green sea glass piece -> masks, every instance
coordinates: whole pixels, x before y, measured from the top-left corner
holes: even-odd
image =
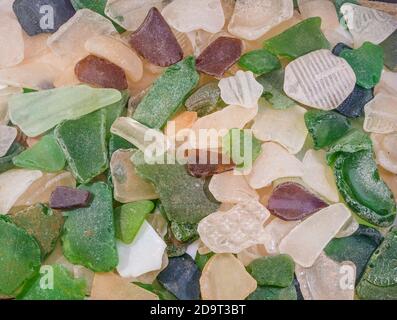
[[[43,266],[43,272],[36,276],[32,283],[16,298],[19,300],[82,300],[85,298],[86,286],[86,281],[83,279],[74,279],[71,273],[64,266],[55,264],[50,266]]]
[[[372,151],[366,150],[353,153],[340,154],[337,158],[334,164],[334,170],[336,178],[336,184],[345,201],[351,209],[355,211],[359,217],[376,226],[387,227],[393,224],[396,216],[396,202],[391,191],[380,177]]]
[[[197,252],[195,259],[195,261],[198,267],[201,271],[203,270],[206,264],[214,254],[213,252],[207,253],[209,254],[201,255]]]
[[[69,0],[76,11],[82,9],[88,9],[97,13],[101,15],[110,20],[106,15],[104,11],[108,0]],[[111,21],[116,29],[120,34],[125,32],[126,30],[122,27],[112,20]]]
[[[64,221],[62,214],[59,211],[53,210],[42,204],[38,204],[19,211],[9,217],[18,226],[26,230],[30,235],[34,237],[40,246],[43,260],[49,253],[52,252],[60,235]]]
[[[152,201],[145,200],[126,204],[122,206],[115,209],[115,225],[116,237],[125,243],[128,244],[132,243],[139,231],[148,214],[152,212],[155,206]]]
[[[344,136],[351,127],[350,121],[346,117],[342,115],[332,111],[314,110],[309,110],[304,116],[307,129],[314,142],[314,147],[316,150],[324,148],[329,146],[339,139]]]
[[[396,72],[397,72],[397,30],[396,30],[384,41],[379,45],[383,48],[384,54],[384,63],[391,71]]]
[[[359,151],[368,150],[372,150],[372,143],[370,137],[365,133],[362,130],[354,129],[338,140],[333,144],[331,146],[327,153],[327,160],[329,164],[332,164],[340,153],[354,153]]]
[[[383,239],[383,237],[379,231],[373,228],[361,225],[360,225],[359,229],[352,235],[348,237],[338,238],[331,240],[324,250],[327,256],[337,262],[352,261],[356,267],[356,281],[360,280],[367,264],[370,258],[373,253],[381,243]]]
[[[25,134],[30,137],[35,137],[40,135],[53,128],[60,123],[65,120],[75,119],[117,102],[121,100],[121,93],[114,89],[104,89],[94,88],[84,85],[65,87],[37,92],[13,95],[9,101],[9,112],[11,121],[16,125],[18,125]]]
[[[220,205],[214,200],[210,199],[205,190],[205,180],[193,177],[188,174],[185,166],[178,164],[149,164],[145,162],[144,155],[141,151],[134,153],[132,159],[137,173],[143,178],[153,183],[160,198],[165,212],[169,220],[179,223],[188,223],[193,224],[197,223],[202,219],[211,213],[216,212]]]
[[[257,282],[259,286],[265,286],[286,287],[290,286],[293,281],[294,277],[294,270],[295,266],[294,262],[290,256],[283,254],[280,255],[263,257],[255,260],[250,263],[247,268],[248,271]]]
[[[26,93],[37,92],[37,90],[29,88],[23,88],[23,93]]]
[[[261,153],[261,148],[262,142],[253,136],[252,132],[249,132],[245,130],[237,129],[230,129],[228,134],[223,137],[222,149],[225,154],[229,155],[232,161],[240,168],[249,168],[255,161]],[[244,152],[251,150],[251,155],[250,155],[252,162],[250,163],[246,163],[246,156]]]
[[[321,18],[317,17],[309,18],[295,25],[278,35],[264,42],[264,47],[275,55],[286,57],[290,59],[295,59],[308,53],[321,49],[330,49],[330,44],[321,31]]]
[[[76,179],[81,183],[87,183],[103,172],[108,168],[108,164],[106,140],[106,116],[102,109],[97,112],[87,115],[76,120],[69,120],[62,123],[55,129],[55,136],[65,155],[71,171]]]
[[[248,296],[247,300],[297,300],[297,294],[295,286],[292,284],[287,287],[283,288],[267,286],[258,286],[256,290],[251,294]]]
[[[383,48],[370,42],[365,42],[360,48],[351,50],[352,49],[346,49],[341,52],[340,57],[344,58],[350,65],[354,71],[357,79],[356,84],[366,89],[370,89],[374,87],[380,81],[381,75],[383,69],[384,61],[384,57]]]
[[[30,169],[35,170],[40,170],[44,172],[56,172],[60,171],[65,167],[66,161],[64,154],[62,150],[56,140],[53,134],[49,134],[40,139],[40,141],[34,145],[17,156],[13,158],[14,165],[18,167]]]
[[[176,239],[169,226],[167,233],[164,238],[165,243],[166,242],[167,246],[166,251],[169,258],[172,257],[178,257],[184,255],[186,252],[188,244],[180,241]]]
[[[122,96],[121,100],[113,104],[108,106],[103,109],[106,115],[106,130],[107,139],[108,141],[111,136],[110,129],[112,125],[116,119],[124,114],[126,110],[126,105],[128,102],[129,96],[128,91],[122,91],[121,94]]]
[[[371,257],[363,276],[357,287],[357,293],[360,299],[369,300],[393,300],[397,299],[397,270],[396,266],[397,256],[397,228],[392,228],[386,236],[383,242]]]
[[[221,109],[225,106],[224,102],[221,99],[220,93],[220,89],[217,82],[209,82],[198,89],[186,100],[185,105],[187,110],[190,111],[197,112],[198,117],[203,117]]]
[[[67,217],[64,225],[64,229],[62,239],[64,256],[73,264],[82,265],[96,272],[105,272],[113,270],[118,265],[118,257],[116,247],[114,222],[113,219],[112,193],[110,188],[105,183],[99,182],[90,186],[80,185],[79,189],[86,190],[92,193],[93,199],[89,207],[72,210],[67,212]]]
[[[241,57],[238,63],[240,67],[246,70],[252,71],[254,74],[261,75],[281,68],[281,64],[279,60],[275,55],[268,51],[264,49],[261,49],[248,52]]]
[[[0,158],[0,173],[2,173],[14,167],[13,158],[15,157],[25,150],[25,147],[20,144],[16,142],[14,142],[12,146],[10,148],[5,156]]]
[[[295,105],[297,103],[291,99],[285,94],[283,89],[284,83],[284,70],[275,70],[275,71],[265,74],[261,76],[256,79],[263,87],[264,90],[262,96],[271,104],[274,109],[286,109]]]
[[[190,56],[178,63],[168,68],[153,85],[145,97],[142,99],[132,117],[139,122],[151,128],[155,128],[159,129],[163,127],[170,118],[179,108],[183,104],[185,99],[198,83],[199,79],[199,75],[195,67],[195,58]]]
[[[171,230],[173,234],[178,241],[185,242],[191,241],[197,238],[198,237],[197,228],[197,224],[182,223],[178,223],[174,221],[172,222],[171,223]]]
[[[135,146],[128,141],[121,137],[113,134],[111,134],[109,142],[109,158],[111,158],[112,154],[116,151],[120,149],[126,150],[131,149],[135,149]]]
[[[170,292],[161,285],[158,280],[156,280],[151,284],[146,284],[137,282],[133,282],[142,288],[155,294],[159,297],[160,300],[177,300],[177,298]]]
[[[39,270],[41,262],[41,255],[40,248],[36,240],[23,229],[18,227],[7,218],[0,215],[0,294],[8,295],[11,296],[28,280],[34,276]]]

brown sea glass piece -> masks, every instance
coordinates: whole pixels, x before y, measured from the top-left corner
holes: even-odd
[[[243,48],[243,44],[241,40],[236,38],[224,37],[223,36],[218,38],[214,41],[201,53],[196,62],[197,70],[206,74],[216,77],[222,77],[227,70],[234,64],[238,61],[242,53]]]
[[[329,205],[313,194],[311,193],[298,183],[290,182],[285,182],[276,187],[268,202],[268,210],[274,215],[285,221],[293,221],[300,220],[328,206]]]
[[[213,152],[205,150],[190,150],[188,154],[188,163],[187,165],[188,173],[193,176],[199,178],[203,177],[207,177],[233,170],[236,166],[230,159],[221,153]]]
[[[91,194],[89,191],[71,188],[65,187],[57,187],[51,196],[50,201],[50,207],[53,209],[65,210],[66,209],[73,209],[85,207],[89,205],[91,198]]]
[[[171,29],[157,8],[153,7],[149,12],[144,21],[137,31],[131,34],[129,41],[130,45],[143,57],[153,64],[164,67],[172,65],[183,59],[183,51]]]
[[[89,84],[98,87],[107,88],[111,88],[119,90],[124,90],[128,88],[128,84],[127,80],[126,75],[123,69],[109,61],[105,59],[97,57],[93,55],[89,55],[83,59],[78,62],[75,67],[75,73],[77,77],[81,82]]]

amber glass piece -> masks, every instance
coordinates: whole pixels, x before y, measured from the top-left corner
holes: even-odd
[[[224,155],[220,153],[203,150],[191,150],[189,152],[187,168],[190,175],[198,178],[211,176],[215,174],[219,174],[224,172],[233,170],[236,166],[229,158]]]
[[[225,72],[234,64],[238,61],[242,53],[243,45],[241,40],[239,39],[227,37],[220,37],[212,42],[201,54],[197,59],[196,65],[198,71],[217,77],[222,77]]]
[[[128,88],[128,85],[126,75],[123,69],[109,61],[105,59],[97,57],[93,55],[90,55],[85,58],[81,60],[76,64],[75,69],[75,73],[77,77],[81,82],[89,84],[98,87],[107,88],[111,88],[119,90],[124,90]]]
[[[130,36],[129,43],[139,54],[153,64],[164,67],[172,65],[183,59],[183,51],[171,29],[156,7],[153,7],[149,12],[139,29]]]

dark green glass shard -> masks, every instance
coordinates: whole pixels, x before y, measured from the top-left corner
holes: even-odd
[[[79,189],[86,190],[92,193],[93,199],[89,207],[72,210],[67,212],[67,217],[64,225],[64,229],[62,239],[64,256],[73,264],[82,265],[96,272],[104,272],[111,271],[118,265],[118,256],[116,247],[114,221],[113,220],[113,201],[111,189],[104,183],[98,182],[90,186],[80,185]]]
[[[351,209],[355,211],[362,219],[376,226],[385,227],[389,226],[394,222],[396,215],[396,203],[392,192],[379,176],[378,169],[371,150],[365,150],[353,153],[344,153],[337,156],[334,166],[337,186],[344,199]]]
[[[297,293],[294,284],[291,284],[291,285],[285,288],[274,287],[268,286],[259,286],[253,293],[248,296],[247,300],[297,300]]]
[[[310,110],[304,115],[306,126],[308,129],[309,133],[312,138],[314,143],[314,147],[316,150],[324,148],[329,146],[339,139],[344,136],[351,127],[350,123],[348,119],[342,115],[332,111]]]

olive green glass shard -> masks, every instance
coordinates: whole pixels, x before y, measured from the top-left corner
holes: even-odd
[[[284,288],[268,286],[258,286],[257,288],[253,293],[248,296],[247,300],[297,300],[297,294],[295,286],[292,284]]]
[[[113,89],[106,89],[94,88],[84,85],[73,86],[22,94],[17,94],[11,97],[9,101],[9,112],[11,121],[16,125],[18,125],[25,134],[30,137],[36,137],[46,132],[65,120],[75,119],[117,102],[122,98],[120,91]]]
[[[396,203],[393,194],[389,188],[380,177],[375,160],[374,159],[372,150],[366,150],[353,153],[343,153],[338,155],[334,164],[334,171],[336,179],[336,183],[339,191],[350,208],[356,212],[359,217],[376,226],[385,227],[392,225],[396,217]]]
[[[199,75],[195,67],[195,58],[190,56],[170,67],[157,79],[149,91],[139,104],[133,115],[133,119],[151,128],[161,129],[172,116],[182,105],[189,94],[197,84],[199,80]]]
[[[317,17],[309,18],[295,25],[278,35],[264,42],[264,47],[275,55],[282,56],[290,59],[294,59],[316,50],[325,49],[330,49],[330,44],[321,31],[321,18]]]
[[[383,237],[379,231],[373,228],[361,225],[360,225],[359,229],[351,236],[340,238],[335,238],[331,240],[324,250],[327,256],[337,262],[352,261],[356,267],[356,282],[360,280],[371,256],[381,243],[383,241]]]
[[[215,212],[219,207],[219,203],[209,198],[205,189],[205,180],[193,177],[187,173],[186,166],[178,164],[148,164],[145,160],[144,154],[140,151],[133,154],[132,160],[135,166],[137,174],[143,178],[153,183],[160,198],[164,209],[169,220],[179,223],[188,223],[193,224],[197,223],[202,219],[211,213]]]
[[[368,134],[367,134],[361,130],[353,129],[344,136],[331,145],[327,153],[327,160],[329,164],[332,164],[340,153],[354,153],[359,151],[368,150],[372,150],[372,143],[370,138]]]
[[[258,49],[260,50],[255,50],[248,52],[241,57],[238,64],[243,69],[251,71],[255,74],[259,75],[267,73],[281,68],[281,64],[279,60],[275,55],[264,49]]]
[[[173,234],[177,240],[182,242],[186,242],[194,240],[199,237],[198,236],[197,229],[197,224],[182,223],[178,223],[174,221],[172,222],[171,223],[171,230]]]
[[[397,72],[397,30],[396,30],[384,41],[379,45],[383,48],[384,54],[384,62],[387,67],[393,72]]]
[[[331,111],[315,110],[309,110],[304,116],[307,129],[314,142],[314,147],[316,150],[324,148],[329,146],[339,139],[344,136],[351,127],[349,120],[344,116],[335,112]]]
[[[106,132],[107,140],[109,140],[111,136],[110,129],[115,120],[119,117],[124,115],[127,111],[126,106],[128,102],[129,97],[129,93],[126,90],[121,92],[122,98],[121,96],[121,100],[113,104],[108,106],[103,109],[105,113],[106,117]]]
[[[17,298],[19,300],[83,300],[85,297],[86,287],[86,283],[85,279],[74,279],[71,273],[64,266],[55,264],[50,266],[43,266],[43,270],[23,291]]]
[[[56,140],[53,134],[49,134],[40,139],[40,141],[34,145],[17,156],[13,158],[14,165],[18,167],[30,169],[35,170],[40,170],[44,172],[57,172],[62,170],[65,166],[66,160],[63,152]]]
[[[198,117],[202,117],[219,110],[223,108],[225,105],[221,99],[220,93],[220,89],[218,86],[218,82],[209,82],[198,89],[186,100],[185,105],[187,110],[190,111],[197,112]]]
[[[108,167],[108,162],[106,140],[106,116],[103,109],[75,120],[69,120],[62,123],[55,129],[55,136],[65,155],[71,171],[75,178],[81,183],[88,183],[95,177],[104,172]]]
[[[11,296],[27,281],[35,275],[39,270],[41,262],[41,255],[40,248],[36,240],[23,229],[15,225],[6,217],[0,215],[0,294]]]
[[[297,103],[291,99],[285,94],[283,89],[284,83],[284,70],[275,70],[275,71],[265,74],[261,76],[256,79],[263,87],[263,92],[262,96],[271,104],[274,109],[286,109],[295,105]]]
[[[42,255],[44,259],[48,254],[52,252],[60,235],[64,221],[62,214],[59,211],[53,210],[42,204],[38,204],[19,211],[9,217],[18,226],[26,230],[30,235],[34,237],[40,246]]]
[[[228,134],[223,137],[222,142],[222,151],[230,157],[233,162],[240,168],[249,168],[255,161],[261,153],[261,148],[262,142],[253,136],[252,132],[250,131],[238,129],[230,129]],[[245,163],[245,160],[249,158],[247,156],[244,151],[251,151],[250,157],[252,162],[250,163]]]
[[[113,134],[110,135],[108,150],[109,148],[109,158],[111,158],[112,154],[116,151],[120,149],[126,150],[131,149],[135,149],[135,146],[125,139]]]
[[[5,156],[0,158],[0,173],[2,173],[14,167],[13,158],[15,157],[25,150],[25,147],[20,144],[16,142],[14,142],[12,146],[10,148]]]
[[[357,287],[357,294],[361,300],[397,300],[397,270],[396,266],[397,256],[397,228],[393,227],[389,232],[380,246],[372,256],[368,264],[365,272]]]
[[[152,212],[155,206],[153,202],[146,200],[129,203],[115,209],[114,218],[115,216],[115,225],[116,237],[125,243],[128,244],[132,243],[139,231],[148,214]]]
[[[257,259],[253,261],[248,265],[247,270],[260,286],[288,287],[292,284],[294,277],[294,270],[295,266],[294,262],[290,256],[283,254],[279,255],[264,257]]]
[[[92,193],[93,199],[89,207],[72,210],[67,212],[67,217],[64,226],[62,238],[63,252],[66,258],[74,264],[82,265],[96,272],[105,272],[113,270],[118,265],[118,257],[116,247],[115,234],[115,230],[113,218],[113,201],[111,189],[104,183],[98,182],[89,186],[81,185],[78,188],[82,190],[86,190]]]

